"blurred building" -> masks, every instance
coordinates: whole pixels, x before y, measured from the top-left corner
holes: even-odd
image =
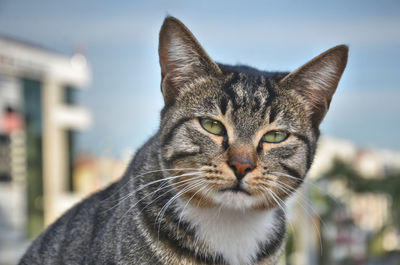
[[[293,225],[298,227],[293,234],[296,247],[293,260],[290,264],[297,265],[308,264],[367,264],[372,256],[369,242],[374,237],[379,238],[379,247],[372,246],[386,252],[395,251],[400,251],[400,236],[396,229],[397,220],[393,220],[393,215],[391,211],[394,201],[388,193],[368,191],[356,192],[350,188],[346,178],[351,176],[344,175],[340,178],[334,178],[330,175],[325,175],[334,167],[335,161],[340,160],[350,166],[362,180],[368,181],[385,180],[392,174],[400,174],[400,153],[395,151],[359,148],[349,141],[328,137],[322,137],[319,142],[314,163],[302,188],[294,198],[295,202],[289,211],[295,214],[291,218]],[[321,260],[322,254],[329,256],[328,260]],[[320,220],[319,216],[330,216],[324,220]],[[375,264],[393,264],[380,261]],[[319,192],[323,197],[313,195]]]
[[[33,237],[65,210],[62,206],[69,207],[77,198],[70,192],[72,184],[72,172],[75,136],[76,132],[88,128],[91,122],[91,115],[86,109],[76,106],[76,90],[87,86],[91,78],[90,68],[82,54],[75,54],[70,57],[27,43],[17,40],[0,36],[0,217],[0,242],[7,239],[4,231],[25,231]]]
[[[103,156],[96,157],[81,155],[76,157],[74,166],[73,183],[73,191],[81,196],[87,196],[92,193],[96,192],[121,178],[125,171],[130,160],[126,158],[121,159],[117,159],[109,156]]]

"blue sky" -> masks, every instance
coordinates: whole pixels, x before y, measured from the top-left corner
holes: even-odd
[[[400,87],[399,83],[400,67],[400,2],[395,0],[377,1],[288,1],[186,1],[182,0],[144,1],[24,1],[0,0],[0,34],[15,37],[35,43],[71,56],[76,47],[84,47],[93,72],[93,80],[88,89],[79,93],[80,104],[92,110],[94,123],[91,129],[80,136],[78,149],[101,154],[105,149],[119,155],[125,148],[137,148],[157,130],[162,100],[159,88],[160,76],[157,53],[158,33],[164,17],[169,14],[181,19],[193,32],[210,55],[219,62],[234,64],[238,63],[251,65],[264,70],[293,70],[325,50],[342,43],[350,46],[349,63],[332,102],[331,109],[321,127],[322,133],[354,141],[358,146],[386,148],[400,150]]]

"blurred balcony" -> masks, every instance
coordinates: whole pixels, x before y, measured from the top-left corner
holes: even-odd
[[[74,93],[77,89],[87,86],[90,81],[91,73],[90,68],[82,54],[75,54],[71,57],[62,55],[35,45],[21,41],[0,36],[0,169],[0,256],[0,264],[15,264],[15,257],[22,253],[27,244],[27,239],[36,236],[43,228],[54,220],[68,207],[78,200],[77,195],[70,193],[70,184],[72,177],[73,151],[75,138],[73,133],[90,127],[91,121],[91,116],[88,110],[75,105]]]

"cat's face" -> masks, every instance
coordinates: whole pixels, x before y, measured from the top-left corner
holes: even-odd
[[[160,62],[162,70],[162,89],[166,105],[162,113],[161,130],[162,159],[165,169],[175,169],[166,174],[175,190],[186,202],[199,207],[222,207],[234,209],[268,209],[283,204],[283,200],[297,189],[311,165],[318,136],[318,127],[328,108],[331,99],[347,61],[347,46],[338,46],[326,52],[291,74],[285,73],[271,74],[244,67],[234,67],[218,65],[210,59],[187,28],[174,18],[167,18],[160,33]]]

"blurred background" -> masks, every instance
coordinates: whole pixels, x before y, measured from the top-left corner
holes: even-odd
[[[15,264],[33,238],[74,203],[120,177],[136,149],[157,130],[162,102],[157,50],[159,29],[165,16],[169,14],[181,19],[195,34],[212,58],[227,64],[247,64],[263,70],[293,70],[320,53],[338,44],[347,44],[350,48],[349,62],[322,127],[322,135],[314,165],[302,189],[288,204],[291,219],[287,248],[281,264],[305,265],[328,264],[400,264],[400,84],[400,2],[396,0],[332,1],[199,1],[167,0],[151,1],[49,1],[22,1],[0,0],[0,265]]]

